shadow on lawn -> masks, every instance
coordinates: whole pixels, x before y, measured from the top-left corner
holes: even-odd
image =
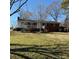
[[[25,53],[25,52],[33,52],[33,53],[37,53],[41,55],[43,55],[50,58],[50,59],[61,59],[61,57],[60,57],[61,55],[66,54],[68,56],[68,46],[62,46],[62,45],[59,45],[59,44],[54,47],[52,47],[51,48],[47,46],[51,46],[51,45],[25,45],[25,44],[10,44],[11,47],[13,47],[13,48],[10,48],[10,52],[11,54],[19,56],[25,59],[32,59],[31,57],[16,52],[24,52]],[[14,47],[13,46],[14,46]],[[47,59],[48,59],[48,58]]]

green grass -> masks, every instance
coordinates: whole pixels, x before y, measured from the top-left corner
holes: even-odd
[[[10,37],[11,51],[12,52],[11,55],[11,59],[24,59],[28,57],[32,58],[33,59],[53,59],[55,55],[55,57],[58,57],[54,59],[68,59],[68,48],[69,36],[68,38],[69,34],[67,33],[59,32],[45,33],[27,33],[15,32],[11,32]],[[22,48],[24,49],[21,49]]]

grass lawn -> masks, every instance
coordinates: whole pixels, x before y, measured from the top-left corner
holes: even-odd
[[[11,59],[68,59],[68,53],[69,55],[68,51],[69,37],[68,38],[69,34],[68,33],[58,32],[44,33],[27,33],[15,32],[11,32],[10,37],[10,45],[11,49],[10,47],[11,53]]]

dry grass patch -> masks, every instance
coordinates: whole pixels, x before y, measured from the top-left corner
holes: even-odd
[[[44,33],[27,33],[15,32],[11,32],[10,39],[11,47],[11,51],[15,51],[15,50],[17,51],[15,52],[21,54],[22,54],[29,57],[33,59],[52,59],[52,56],[54,59],[53,54],[55,57],[59,57],[56,59],[68,59],[68,45],[69,37],[68,33],[58,32]],[[24,57],[18,57],[12,54],[11,57],[12,55],[11,59],[13,58],[16,59],[18,58],[21,59]],[[18,50],[16,50],[16,49],[18,48]],[[17,58],[14,58],[15,57]]]

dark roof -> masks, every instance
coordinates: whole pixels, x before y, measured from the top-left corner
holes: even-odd
[[[60,23],[58,22],[52,21],[40,20],[34,20],[26,19],[22,19],[18,18],[18,21],[25,21],[29,22],[33,22],[37,23],[35,22],[47,23]]]

